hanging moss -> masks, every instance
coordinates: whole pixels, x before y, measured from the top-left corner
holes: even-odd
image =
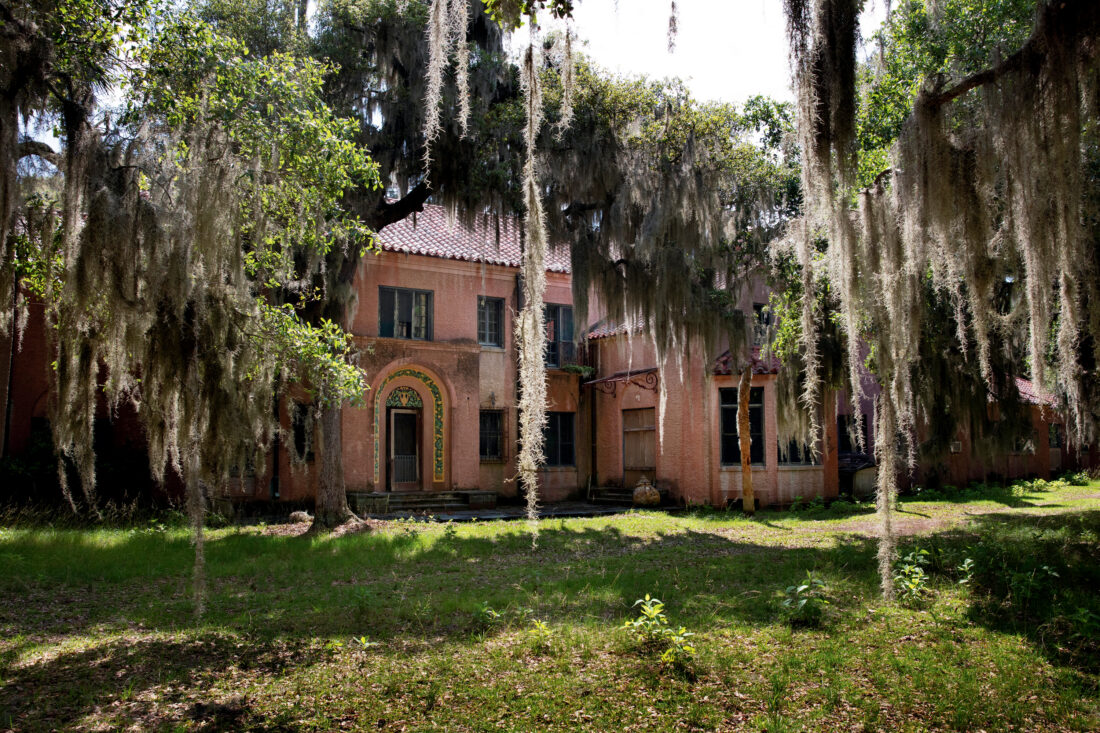
[[[1084,0],[1041,3],[1033,34],[1020,50],[970,77],[953,80],[945,75],[926,82],[892,152],[891,166],[863,191],[854,192],[853,117],[856,17],[851,0],[787,1],[788,20],[799,105],[806,213],[792,235],[805,242],[814,230],[826,230],[830,242],[825,264],[838,297],[848,337],[849,394],[859,395],[858,358],[865,340],[871,347],[883,393],[878,402],[879,508],[883,526],[880,559],[884,592],[888,594],[891,544],[890,499],[897,487],[895,428],[907,444],[909,466],[915,463],[917,421],[934,400],[953,399],[956,406],[984,410],[987,394],[1007,402],[1012,396],[993,368],[1016,320],[999,309],[997,291],[1008,275],[1023,287],[1030,375],[1046,393],[1057,394],[1070,413],[1074,435],[1086,442],[1095,429],[1094,416],[1085,408],[1087,387],[1079,347],[1096,301],[1082,296],[1095,280],[1095,252],[1083,228],[1085,191],[1096,182],[1086,179],[1084,133],[1096,122],[1100,69],[1097,62],[1100,6]],[[940,299],[925,292],[925,279],[953,308],[954,342],[961,346],[963,360],[972,353],[987,386],[971,401],[935,389],[916,389],[923,357],[920,350],[929,304]],[[814,354],[814,331],[803,327],[806,353]],[[804,268],[815,266],[809,249],[803,245],[799,259]],[[1054,338],[1047,329],[1057,313]]]
[[[523,59],[522,79],[526,105],[524,187],[526,206],[524,247],[521,268],[524,302],[515,327],[519,358],[520,402],[520,450],[517,460],[519,477],[526,494],[527,516],[533,527],[538,515],[538,470],[544,460],[543,445],[546,422],[546,389],[544,301],[546,278],[547,237],[536,157],[538,136],[543,117],[539,56],[535,28],[531,25],[531,39]]]

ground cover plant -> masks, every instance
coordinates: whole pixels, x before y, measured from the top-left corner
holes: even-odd
[[[1100,725],[1100,483],[1037,482],[1005,489],[988,486],[901,498],[898,509],[899,558],[924,558],[925,590],[918,603],[885,605],[878,584],[873,504],[846,502],[792,511],[764,510],[753,519],[710,509],[682,513],[632,512],[614,517],[541,521],[537,547],[522,521],[462,524],[380,523],[370,532],[332,536],[297,535],[305,526],[222,526],[207,533],[207,615],[196,623],[189,590],[192,550],[183,521],[142,519],[122,528],[67,528],[8,514],[0,539],[0,728],[19,730],[312,730],[357,729],[388,730],[1096,730]],[[644,615],[648,593],[650,615],[694,635],[678,640],[693,650],[683,665],[661,660],[670,639],[649,650],[622,627]],[[806,585],[807,577],[821,580],[829,604],[818,625],[793,624],[783,610],[788,588]]]

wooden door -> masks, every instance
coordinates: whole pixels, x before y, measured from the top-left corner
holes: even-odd
[[[656,485],[656,439],[655,408],[622,410],[623,430],[623,483],[626,488],[633,488],[643,475]]]

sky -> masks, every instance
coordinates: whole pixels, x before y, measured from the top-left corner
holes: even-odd
[[[580,37],[588,42],[586,52],[601,66],[613,72],[644,75],[659,78],[677,76],[688,82],[688,86],[698,99],[739,103],[756,94],[764,94],[781,100],[792,101],[783,0],[678,0],[678,34],[674,53],[668,54],[667,37],[670,0],[581,0],[575,7],[575,29]],[[884,0],[869,0],[860,24],[864,34],[869,37],[885,17]]]

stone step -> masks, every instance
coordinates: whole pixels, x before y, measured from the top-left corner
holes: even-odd
[[[592,496],[591,503],[599,505],[629,506],[633,504],[632,498],[600,496]]]
[[[497,494],[490,491],[472,490],[474,491],[454,491],[432,492],[419,491],[360,493],[349,492],[349,500],[360,513],[379,515],[396,514],[402,515],[409,514],[435,514],[459,511],[492,509],[496,507]]]

